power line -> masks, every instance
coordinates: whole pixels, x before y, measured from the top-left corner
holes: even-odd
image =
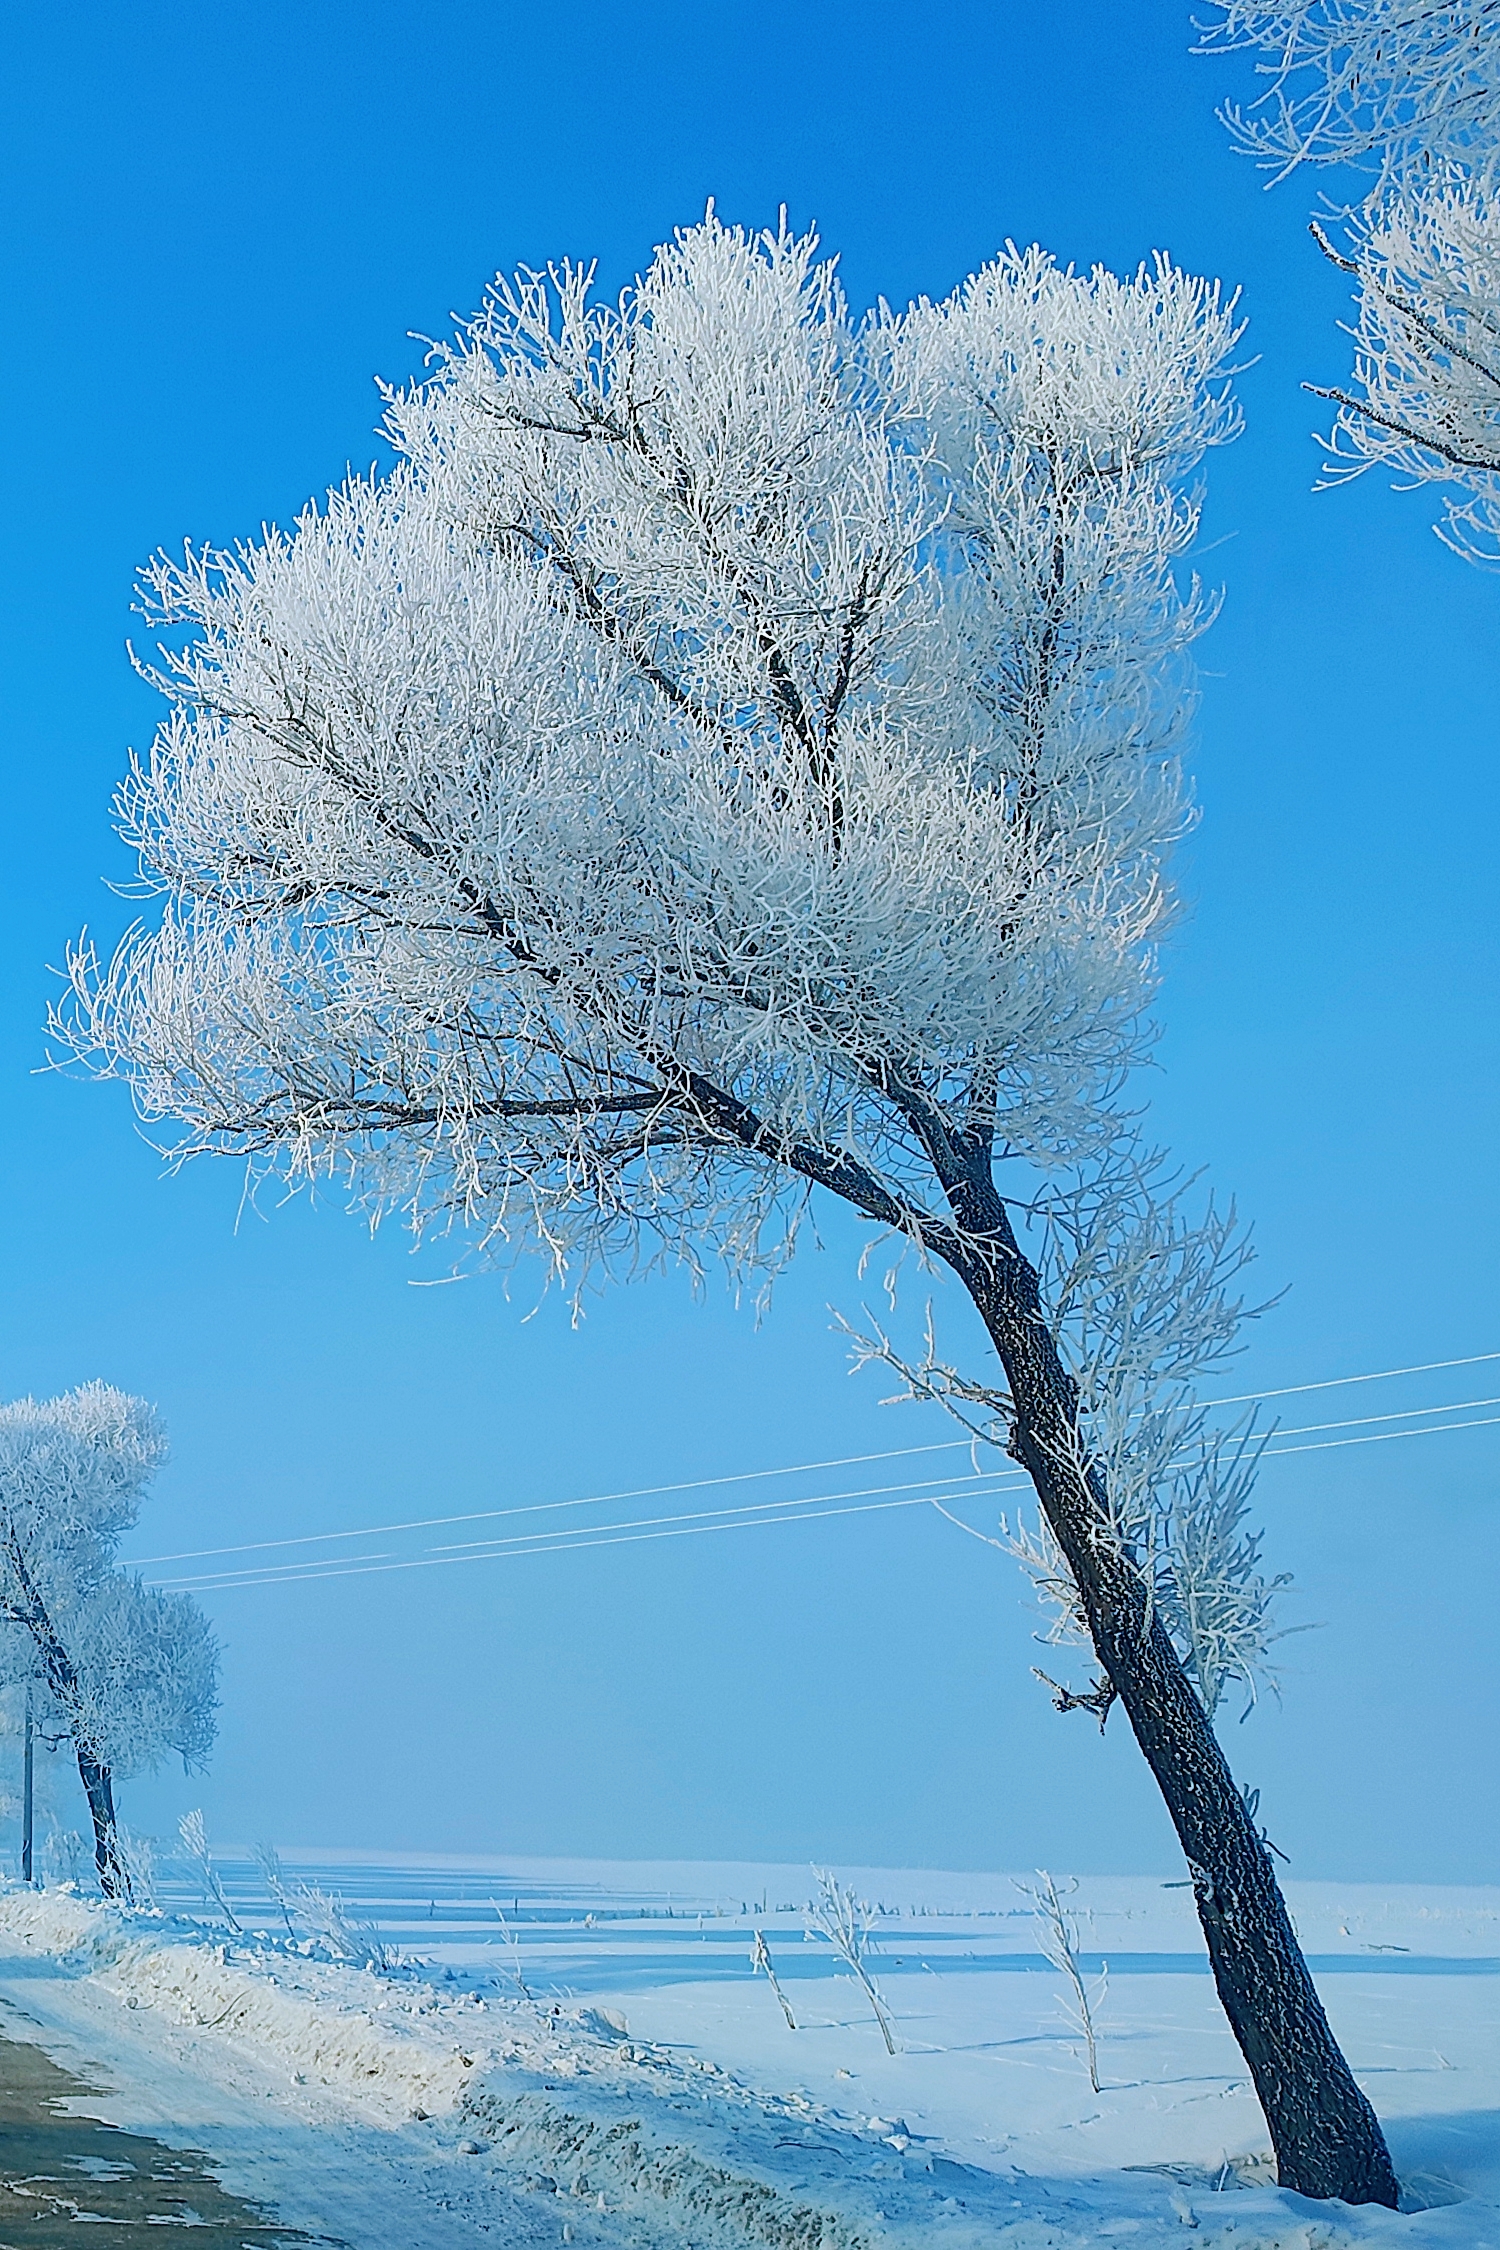
[[[1500,1413],[1486,1413],[1473,1422],[1436,1422],[1428,1429],[1380,1429],[1363,1438],[1329,1438],[1319,1444],[1267,1444],[1261,1460],[1276,1460],[1286,1453],[1334,1453],[1347,1444],[1390,1444],[1394,1438],[1442,1438],[1452,1429],[1496,1429],[1500,1424]],[[964,1495],[948,1492],[930,1495],[927,1504],[973,1539],[983,1539],[985,1546],[1003,1546],[1003,1542],[963,1521],[963,1516],[955,1516],[941,1503]],[[1415,1406],[1411,1413],[1460,1413],[1462,1406]],[[1347,1429],[1347,1422],[1309,1422],[1306,1429]],[[1464,1399],[1465,1406],[1500,1406],[1500,1399]],[[1403,1415],[1372,1415],[1364,1417],[1371,1422],[1401,1422]],[[1300,1438],[1304,1431],[1288,1430],[1285,1438]]]
[[[1412,1366],[1353,1375],[1348,1377],[1327,1379],[1206,1402],[1210,1406],[1257,1402],[1272,1398],[1407,1376],[1500,1360],[1500,1350]]]
[[[982,1498],[1027,1484],[1024,1473],[999,1471],[978,1472],[958,1488],[939,1495],[930,1492],[931,1479],[734,1506],[723,1509],[678,1512],[667,1516],[545,1532],[506,1535],[430,1548],[428,1554],[476,1559],[523,1547],[527,1552],[568,1551],[561,1543],[586,1541],[591,1534],[639,1529],[663,1523],[682,1524],[736,1516],[753,1516],[771,1521],[778,1512],[908,1493],[918,1494],[926,1504],[938,1505],[939,1499]],[[200,1574],[157,1582],[175,1588],[226,1588],[234,1584],[291,1583],[303,1576],[324,1575],[334,1566],[332,1558],[316,1558],[305,1562]],[[1296,1438],[1367,1425],[1372,1422],[1409,1420],[1431,1413],[1458,1413],[1477,1406],[1500,1405],[1498,1396],[1427,1409],[1403,1410],[1387,1415],[1294,1427],[1281,1434]],[[346,1558],[349,1569],[400,1560],[386,1553]],[[1391,1435],[1438,1435],[1443,1427],[1463,1428],[1487,1425],[1479,1421]],[[1318,1447],[1272,1446],[1266,1450],[1271,1455],[1323,1449]],[[545,1538],[546,1547],[534,1543]]]
[[[530,1551],[567,1551],[565,1544],[545,1549],[535,1543],[541,1540],[558,1543],[586,1540],[597,1533],[640,1528],[661,1523],[686,1524],[714,1518],[753,1515],[772,1520],[781,1511],[902,1494],[916,1494],[913,1504],[928,1504],[936,1480],[926,1479],[914,1482],[803,1496],[793,1499],[742,1504],[722,1509],[678,1512],[656,1518],[632,1519],[622,1524],[596,1524],[522,1533],[425,1550],[429,1554],[452,1560],[485,1559],[486,1555],[524,1546]],[[344,1567],[345,1558],[315,1558],[303,1563],[266,1565],[235,1572],[216,1572],[155,1582],[175,1588],[235,1582],[257,1583],[270,1574],[285,1574],[289,1583],[295,1576]],[[962,1482],[962,1494],[946,1493],[943,1497],[987,1497],[981,1486],[1000,1491],[1026,1479],[1011,1471],[982,1472]],[[394,1558],[380,1555],[347,1559],[362,1564],[381,1562]]]
[[[1444,1424],[1421,1430],[1385,1431],[1363,1436],[1329,1440],[1318,1444],[1266,1448],[1266,1458],[1350,1446],[1445,1434],[1451,1431],[1500,1425],[1500,1416],[1490,1416],[1464,1422]]]
[[[919,1493],[925,1498],[934,1482],[943,1480],[925,1479],[904,1483],[811,1495],[779,1502],[749,1503],[730,1508],[676,1513],[657,1519],[633,1519],[637,1522],[690,1521],[705,1517],[778,1510],[887,1496],[894,1493]],[[516,1544],[530,1535],[520,1534],[462,1543],[462,1549],[469,1550]],[[966,1488],[975,1484],[989,1484],[1000,1477],[1015,1482],[1015,1470],[976,1472],[972,1480],[965,1480]],[[575,1533],[565,1527],[547,1537],[570,1538],[598,1530],[625,1528],[618,1525],[589,1525]],[[429,1548],[430,1552],[459,1552],[458,1544]]]
[[[311,1565],[295,1575],[261,1577],[199,1586],[201,1592],[233,1590],[240,1585],[251,1587],[309,1583],[321,1579],[522,1558],[532,1554],[573,1553],[583,1549],[774,1526],[779,1524],[826,1520],[833,1517],[925,1507],[933,1503],[927,1494],[912,1498],[862,1503],[851,1507],[822,1509],[808,1514],[757,1518],[752,1521],[691,1524],[677,1529],[663,1529],[600,1537],[579,1534],[568,1544],[522,1546],[479,1554],[434,1556],[365,1565],[334,1562],[323,1570]]]
[[[915,1497],[861,1502],[853,1506],[811,1507],[808,1500],[757,1504],[712,1513],[746,1519],[735,1521],[685,1521],[675,1517],[640,1520],[642,1524],[665,1525],[672,1528],[638,1528],[633,1524],[529,1535],[488,1547],[482,1552],[441,1553],[402,1559],[382,1557],[309,1563],[222,1578],[210,1577],[163,1582],[205,1593],[253,1587],[309,1583],[324,1579],[571,1553],[591,1548],[747,1529],[930,1506],[976,1538],[996,1543],[949,1513],[941,1503],[970,1496],[973,1487],[966,1479],[964,1491],[919,1492]],[[1314,1444],[1267,1448],[1267,1457],[1445,1434],[1457,1430],[1500,1425],[1500,1414],[1464,1422],[1323,1440]],[[1007,1486],[991,1485],[994,1492],[1028,1482],[1024,1477],[1011,1477]],[[770,1514],[771,1507],[808,1512]]]
[[[754,1472],[741,1472],[599,1494],[555,1502],[529,1504],[338,1531],[133,1559],[127,1567],[142,1568],[161,1563],[322,1543],[530,1514],[609,1504],[627,1500],[770,1479],[881,1460],[904,1458],[940,1450],[969,1449],[971,1439],[946,1441],[785,1466]]]
[[[1480,1407],[1500,1405],[1500,1397],[1487,1397],[1444,1406],[1400,1411],[1387,1414],[1356,1417],[1323,1424],[1298,1426],[1275,1430],[1272,1434],[1279,1436],[1302,1436],[1330,1430],[1364,1427],[1376,1422],[1419,1419],[1423,1415],[1457,1413]],[[1285,1448],[1271,1448],[1271,1450],[1290,1450]]]
[[[535,1503],[307,1535],[301,1535],[131,1559],[127,1566],[142,1569],[181,1560],[208,1560],[230,1555],[275,1551],[424,1529],[611,1504],[628,1500],[820,1472],[829,1469],[911,1457],[943,1450],[972,1449],[972,1439],[959,1439],[784,1466],[753,1472],[739,1472],[546,1503]],[[1428,1363],[1317,1381],[1204,1402],[1208,1408],[1245,1403],[1468,1366],[1500,1360],[1500,1350]],[[1436,1407],[1413,1412],[1448,1412],[1460,1409]]]

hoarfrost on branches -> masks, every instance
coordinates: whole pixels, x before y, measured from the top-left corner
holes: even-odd
[[[401,1964],[398,1950],[386,1946],[377,1936],[372,1925],[351,1916],[341,1896],[302,1881],[291,1887],[291,1909],[335,1959],[353,1962],[377,1972],[388,1972]]]
[[[1271,81],[1265,93],[1247,109],[1228,103],[1221,112],[1240,145],[1281,178],[1299,165],[1376,161],[1384,172],[1428,156],[1462,162],[1493,143],[1500,124],[1500,0],[1298,0],[1291,6],[1265,6],[1258,0],[1217,0],[1219,17],[1203,29],[1202,52],[1254,51],[1267,58],[1256,67]]]
[[[1039,1256],[1060,1351],[1079,1388],[1078,1442],[1102,1474],[1110,1527],[1144,1570],[1186,1668],[1211,1714],[1230,1683],[1239,1682],[1253,1698],[1274,1638],[1273,1599],[1287,1579],[1262,1572],[1259,1537],[1246,1522],[1261,1445],[1252,1413],[1223,1428],[1199,1397],[1199,1384],[1232,1352],[1247,1309],[1239,1286],[1252,1252],[1233,1210],[1187,1208],[1192,1185],[1165,1176],[1161,1161],[1126,1144],[1112,1163],[1044,1196],[1036,1213],[1044,1235]],[[1039,1583],[1053,1603],[1058,1639],[1081,1637],[1076,1594],[1045,1520],[1039,1516],[1034,1530],[1017,1536],[1032,1552]]]
[[[1078,1923],[1051,1873],[1039,1868],[1037,1884],[1017,1883],[1016,1888],[1029,1902],[1036,1922],[1040,1951],[1066,1982],[1062,2012],[1069,2029],[1082,2036],[1091,2091],[1101,2093],[1095,2016],[1108,1991],[1108,1962],[1104,1962],[1091,1992],[1081,1964]],[[1069,1892],[1077,1892],[1076,1878],[1068,1885]]]
[[[1194,465],[1237,427],[1222,373],[1238,332],[1217,291],[1160,261],[1125,282],[1010,249],[948,299],[854,325],[812,237],[747,235],[712,218],[679,236],[617,306],[596,303],[583,267],[501,283],[425,384],[389,396],[395,472],[350,483],[261,544],[152,567],[147,600],[164,629],[186,628],[157,674],[175,709],[121,804],[163,918],[130,938],[102,977],[80,953],[65,1037],[129,1074],[146,1115],[181,1121],[180,1153],[226,1147],[299,1178],[338,1171],[375,1206],[542,1248],[559,1272],[658,1246],[696,1262],[712,1243],[741,1271],[779,1262],[809,1183],[825,1184],[921,1247],[946,1227],[924,1129],[979,1136],[1015,1166],[1082,1171],[1045,1197],[1045,1262],[1091,1449],[1110,1474],[1112,1527],[1146,1559],[1210,1709],[1227,1678],[1254,1676],[1266,1591],[1240,1520],[1254,1452],[1204,1440],[1189,1379],[1229,1341],[1225,1231],[1185,1226],[1121,1138],[1116,1089],[1138,1050],[1169,900],[1163,861],[1187,814],[1176,754],[1190,706],[1182,664],[1206,605],[1176,567],[1195,534]]]
[[[1379,180],[1358,206],[1344,210],[1342,247],[1318,223],[1312,228],[1326,254],[1356,281],[1355,358],[1350,387],[1307,386],[1339,408],[1327,445],[1329,482],[1387,465],[1405,487],[1435,484],[1449,491],[1440,536],[1466,559],[1494,566],[1500,556],[1500,0],[1430,7],[1403,0],[1316,0],[1286,11],[1231,2],[1208,43],[1271,51],[1272,86],[1261,115],[1224,112],[1239,142],[1284,173],[1302,162],[1377,161]]]
[[[205,1820],[201,1808],[193,1808],[179,1818],[178,1829],[183,1851],[193,1867],[206,1903],[217,1908],[223,1915],[232,1932],[242,1935],[242,1926],[233,1910],[223,1887],[207,1836]]]
[[[1162,260],[1125,282],[1011,249],[947,300],[854,325],[812,237],[753,237],[710,220],[678,237],[619,306],[597,304],[581,267],[501,283],[427,383],[389,398],[395,473],[351,483],[262,544],[153,566],[148,600],[163,627],[189,629],[159,674],[175,712],[123,796],[124,822],[165,911],[100,977],[79,957],[68,1036],[129,1072],[146,1114],[183,1121],[182,1152],[225,1146],[303,1177],[339,1170],[375,1204],[541,1246],[561,1271],[656,1243],[697,1262],[707,1241],[743,1271],[783,1255],[808,1181],[831,1186],[920,1245],[939,1219],[922,1116],[1047,1170],[1095,1158],[1120,1136],[1114,1094],[1137,1049],[1168,899],[1163,862],[1187,812],[1176,756],[1189,705],[1181,664],[1206,608],[1175,571],[1197,528],[1192,469],[1236,428],[1222,373],[1236,336],[1231,307]],[[1049,1203],[1048,1243],[1073,1239],[1059,1331],[1077,1341],[1090,1442],[1122,1476],[1116,1523],[1172,1580],[1227,1511],[1195,1506],[1196,1541],[1164,1531],[1216,1474],[1179,1393],[1147,1410],[1138,1346],[1146,1322],[1196,1336],[1207,1302],[1183,1247],[1127,1242],[1097,1183]],[[1206,1696],[1254,1665],[1254,1628],[1194,1665]],[[1248,1614],[1257,1582],[1219,1541],[1211,1568]],[[1172,1614],[1205,1617],[1214,1599],[1196,1579]]]
[[[153,1838],[131,1831],[124,1823],[117,1820],[114,1837],[114,1852],[123,1880],[124,1893],[138,1910],[159,1911],[156,1852]]]
[[[129,1075],[145,1115],[179,1121],[179,1153],[228,1148],[298,1179],[338,1173],[377,1209],[474,1225],[487,1244],[530,1243],[577,1276],[651,1241],[695,1262],[711,1244],[742,1269],[776,1265],[812,1181],[921,1241],[933,1224],[931,1159],[913,1120],[931,1116],[1050,1162],[1109,1137],[1111,1094],[1136,1051],[1167,902],[1162,859],[1186,817],[1176,755],[1188,707],[1181,664],[1205,606],[1174,574],[1195,533],[1194,464],[1236,427],[1221,374],[1236,328],[1217,290],[1160,262],[1129,280],[1061,272],[1040,251],[1008,252],[947,300],[855,327],[812,237],[748,235],[712,219],[680,235],[619,305],[598,304],[580,267],[502,283],[425,383],[389,398],[395,472],[350,483],[260,544],[153,565],[147,602],[175,641],[157,672],[175,710],[122,794],[122,821],[164,910],[103,971],[81,950],[62,1037]]]
[[[753,1932],[751,1959],[752,1974],[764,1974],[769,1982],[788,2029],[794,2032],[798,2029],[792,2008],[777,1974],[767,1941],[762,1930],[756,1928]]]
[[[818,1886],[817,1897],[807,1907],[806,1934],[824,1939],[861,1986],[881,2033],[887,2054],[895,2056],[894,2022],[889,2005],[874,1978],[869,1963],[876,1912],[874,1907],[860,1898],[831,1871],[814,1866],[813,1872]],[[777,1987],[789,2027],[794,2029],[789,2008]],[[753,1965],[770,1967],[768,1952],[763,1965],[758,1958]],[[765,1951],[762,1940],[758,1951]]]
[[[1352,389],[1317,388],[1340,409],[1328,445],[1330,482],[1379,464],[1393,468],[1405,487],[1436,484],[1450,493],[1439,535],[1464,558],[1491,566],[1500,563],[1500,195],[1493,163],[1479,177],[1445,167],[1392,193],[1351,221],[1347,255],[1318,230],[1326,251],[1360,282]]]
[[[252,1846],[252,1856],[260,1869],[269,1893],[281,1914],[288,1939],[295,1941],[296,1933],[292,1918],[290,1890],[287,1878],[275,1846],[267,1841]]]

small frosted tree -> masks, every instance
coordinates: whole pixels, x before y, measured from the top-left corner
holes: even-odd
[[[1319,246],[1356,283],[1355,358],[1349,387],[1307,386],[1338,408],[1328,445],[1330,482],[1386,465],[1404,486],[1437,485],[1447,494],[1439,535],[1467,560],[1500,564],[1500,10],[1489,0],[1430,6],[1411,0],[1314,0],[1280,10],[1231,0],[1212,35],[1211,46],[1258,50],[1271,83],[1259,104],[1223,113],[1240,146],[1281,177],[1303,165],[1353,164],[1375,172],[1372,188],[1343,214],[1343,247],[1315,222]]]
[[[872,1952],[876,1910],[827,1869],[813,1868],[818,1894],[807,1906],[806,1934],[823,1938],[859,1983],[877,2023],[888,2056],[896,2056],[891,2009],[874,1978],[869,1957]]]
[[[117,1845],[114,1780],[156,1765],[174,1751],[190,1766],[205,1759],[215,1732],[217,1651],[209,1624],[192,1598],[151,1588],[112,1562],[119,1540],[137,1521],[142,1491],[165,1455],[165,1441],[154,1413],[145,1403],[95,1382],[51,1401],[20,1400],[0,1407],[0,1661],[11,1680],[29,1680],[40,1703],[39,1724],[69,1740],[92,1818],[97,1875],[106,1897],[129,1896],[128,1880]]]
[[[1039,1868],[1037,1883],[1016,1886],[1031,1904],[1043,1956],[1064,1980],[1063,2016],[1068,2028],[1081,2036],[1091,2090],[1098,2095],[1103,2089],[1099,2073],[1098,2034],[1095,2018],[1108,1990],[1108,1965],[1105,1961],[1091,1991],[1082,1965],[1078,1920],[1066,1902],[1068,1892],[1077,1892],[1076,1878],[1060,1893],[1054,1876]]]
[[[1206,606],[1179,566],[1195,540],[1197,467],[1237,426],[1225,374],[1237,330],[1219,290],[1160,261],[1124,281],[1011,248],[947,299],[854,322],[811,237],[747,235],[708,216],[611,305],[576,265],[502,281],[424,381],[387,398],[393,470],[351,481],[257,544],[154,564],[146,582],[172,714],[122,794],[123,827],[163,908],[103,969],[82,949],[59,1036],[131,1082],[145,1115],[176,1121],[178,1153],[227,1150],[291,1179],[339,1178],[375,1212],[465,1228],[488,1254],[534,1246],[569,1283],[658,1254],[765,1275],[789,1255],[808,1196],[820,1190],[959,1280],[995,1353],[970,1381],[930,1363],[907,1373],[961,1411],[977,1400],[1036,1487],[1041,1563],[1101,1668],[1095,1703],[1122,1703],[1184,1842],[1218,1987],[1266,2108],[1284,2181],[1309,2193],[1395,2201],[1380,2131],[1333,2040],[1287,1918],[1266,1847],[1212,1729],[1223,1681],[1253,1677],[1265,1651],[1269,1588],[1243,1525],[1243,1463],[1195,1405],[1197,1380],[1233,1342],[1244,1248],[1229,1221],[1193,1220],[1136,1141],[1120,1087],[1145,1038],[1170,849],[1188,817],[1178,754],[1192,704],[1185,662]]]

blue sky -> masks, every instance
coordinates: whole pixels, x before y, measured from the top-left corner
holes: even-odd
[[[53,1392],[97,1373],[160,1402],[176,1452],[134,1551],[144,1555],[663,1484],[945,1438],[925,1409],[881,1410],[876,1377],[851,1378],[827,1308],[858,1309],[857,1236],[835,1212],[763,1317],[670,1275],[599,1300],[578,1329],[522,1275],[419,1288],[444,1270],[328,1207],[242,1215],[232,1166],[166,1179],[120,1092],[38,1074],[49,969],[83,922],[107,938],[132,910],[100,882],[127,872],[107,819],[111,787],[156,714],[124,656],[133,569],[157,545],[251,533],[374,454],[375,375],[400,378],[500,267],[582,252],[616,285],[711,194],[731,219],[817,221],[856,302],[945,291],[1008,237],[1125,268],[1157,248],[1245,289],[1247,435],[1212,465],[1200,568],[1226,595],[1210,641],[1194,764],[1204,816],[1182,868],[1192,912],[1169,949],[1152,1101],[1157,1128],[1254,1218],[1267,1290],[1285,1288],[1228,1387],[1271,1386],[1495,1350],[1495,585],[1437,545],[1426,503],[1375,482],[1315,495],[1317,406],[1297,386],[1341,374],[1344,287],[1305,234],[1311,186],[1264,192],[1212,116],[1236,72],[1190,56],[1191,9],[1175,0],[1085,0],[1064,10],[994,4],[602,7],[260,0],[122,10],[82,0],[11,12],[4,94],[8,413],[1,613],[8,818],[3,892],[4,1392]],[[170,1776],[126,1791],[126,1816],[147,1829],[200,1800],[220,1834],[390,1846],[1168,1871],[1172,1839],[1127,1734],[1057,1719],[1029,1674],[1035,1621],[1014,1566],[919,1508],[764,1530],[224,1592],[209,1600],[226,1648],[222,1744],[206,1781]],[[1230,1749],[1299,1875],[1493,1880],[1497,1427],[1288,1457],[1261,1482],[1270,1556],[1299,1579],[1282,1698],[1234,1729]],[[1289,1425],[1491,1395],[1500,1365],[1286,1401]]]

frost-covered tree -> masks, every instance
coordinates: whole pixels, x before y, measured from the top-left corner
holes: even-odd
[[[1377,174],[1372,189],[1343,215],[1346,239],[1342,248],[1316,223],[1320,247],[1357,282],[1354,367],[1349,387],[1308,386],[1338,408],[1329,444],[1329,472],[1335,480],[1384,464],[1406,485],[1436,484],[1448,494],[1440,536],[1468,559],[1500,563],[1500,3],[1482,0],[1432,7],[1413,0],[1315,0],[1280,9],[1229,0],[1208,44],[1261,51],[1271,84],[1259,104],[1223,113],[1239,144],[1282,177],[1303,164],[1363,164]]]
[[[1285,2182],[1312,2194],[1395,2200],[1380,2130],[1332,2039],[1281,1900],[1268,1850],[1213,1731],[1211,1705],[1264,1654],[1268,1588],[1243,1525],[1243,1474],[1194,1403],[1196,1380],[1233,1338],[1239,1238],[1212,1215],[1193,1225],[1136,1144],[1119,1089],[1144,1040],[1170,848],[1187,816],[1178,754],[1191,705],[1185,659],[1206,607],[1181,565],[1196,536],[1195,476],[1205,451],[1232,435],[1233,306],[1164,259],[1125,280],[1010,249],[947,299],[854,322],[813,239],[726,229],[710,213],[614,304],[574,265],[501,283],[422,383],[388,395],[389,473],[354,479],[257,544],[156,563],[147,579],[172,714],[123,791],[123,824],[163,910],[102,968],[83,950],[59,1029],[76,1051],[128,1076],[147,1116],[176,1122],[178,1152],[229,1151],[291,1179],[339,1178],[375,1212],[467,1229],[487,1253],[534,1246],[570,1284],[659,1255],[764,1275],[788,1256],[807,1197],[821,1189],[961,1282],[999,1363],[966,1382],[930,1361],[913,1379],[998,1419],[1039,1500],[1038,1554],[1101,1667],[1093,1706],[1122,1703],[1183,1840],[1219,1989],[1265,2105]]]
[[[128,1895],[129,1885],[117,1846],[113,1780],[154,1766],[173,1751],[189,1766],[205,1759],[215,1732],[217,1650],[210,1627],[192,1598],[151,1588],[113,1563],[119,1540],[138,1518],[141,1493],[165,1455],[165,1442],[154,1412],[143,1402],[95,1382],[49,1402],[24,1399],[0,1407],[0,1665],[8,1679],[31,1681],[42,1728],[66,1738],[73,1750],[92,1819],[98,1877],[105,1896]]]
[[[1359,283],[1352,387],[1308,386],[1338,408],[1329,448],[1329,477],[1342,478],[1379,463],[1393,469],[1403,487],[1435,484],[1447,495],[1439,536],[1465,558],[1492,566],[1500,562],[1500,181],[1492,164],[1477,177],[1447,166],[1391,192],[1350,220],[1348,251],[1340,251],[1318,227],[1324,250]]]
[[[1222,115],[1241,146],[1279,177],[1305,164],[1366,163],[1389,177],[1430,161],[1465,164],[1493,147],[1500,125],[1500,0],[1293,0],[1293,5],[1266,5],[1263,0],[1217,0],[1219,19],[1205,31],[1202,52],[1249,51],[1264,58],[1255,67],[1270,83],[1254,105],[1226,104]]]

